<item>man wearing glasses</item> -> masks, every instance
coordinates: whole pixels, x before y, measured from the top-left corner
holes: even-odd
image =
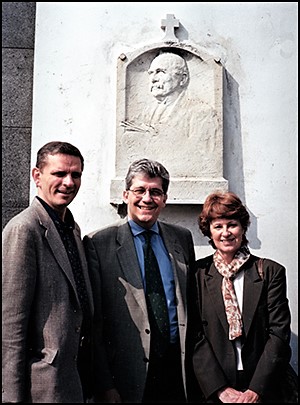
[[[158,220],[160,213],[166,205],[169,182],[169,174],[165,167],[158,162],[146,159],[140,159],[131,164],[126,175],[123,199],[127,207],[127,217],[115,224],[89,234],[84,239],[94,292],[95,310],[95,374],[98,391],[95,395],[95,401],[137,403],[186,402],[185,344],[186,332],[186,287],[189,271],[195,260],[194,246],[191,233],[188,229]],[[149,297],[150,282],[155,291],[152,303]],[[156,324],[163,324],[164,332],[157,332]],[[158,274],[155,280],[148,281],[152,276],[156,270]],[[158,284],[163,285],[159,293]]]

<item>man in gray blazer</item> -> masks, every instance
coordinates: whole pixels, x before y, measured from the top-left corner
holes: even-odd
[[[127,207],[127,217],[114,224],[85,236],[84,241],[94,296],[95,314],[95,358],[97,385],[96,401],[138,403],[145,402],[173,402],[181,403],[186,401],[185,339],[186,335],[186,290],[188,275],[195,259],[194,246],[191,233],[188,229],[158,220],[159,214],[166,205],[169,182],[169,174],[165,167],[156,161],[141,158],[130,165],[125,181],[125,190],[122,198]],[[167,346],[161,355],[153,350],[153,325],[149,316],[146,294],[145,270],[143,249],[146,242],[144,234],[145,230],[152,231],[151,244],[158,262],[167,304],[169,330]]]
[[[80,151],[71,144],[64,142],[49,142],[38,151],[36,166],[32,171],[32,176],[37,188],[37,195],[29,207],[9,221],[3,231],[2,237],[2,402],[63,403],[83,403],[89,394],[87,383],[90,379],[89,368],[91,364],[90,356],[91,322],[93,311],[92,293],[88,275],[87,266],[79,228],[67,206],[73,201],[80,187],[84,161]]]

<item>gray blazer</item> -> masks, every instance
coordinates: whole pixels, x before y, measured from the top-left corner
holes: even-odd
[[[4,229],[2,243],[3,252],[2,271],[2,382],[2,402],[65,403],[83,403],[82,389],[76,363],[78,352],[82,315],[71,266],[65,249],[54,223],[40,202],[35,198],[30,206],[11,220]],[[93,312],[92,293],[88,277],[87,266],[79,228],[77,223],[74,232],[79,252],[91,307]]]
[[[146,380],[150,345],[149,322],[140,269],[133,239],[129,225],[126,218],[113,225],[85,236],[83,240],[86,248],[86,254],[90,269],[93,289],[96,318],[98,325],[98,334],[95,339],[96,351],[96,375],[98,379],[97,386],[99,391],[109,389],[115,386],[119,392],[123,402],[141,403]],[[194,262],[195,256],[192,236],[189,230],[181,227],[165,223],[159,221],[160,232],[168,251],[174,272],[180,341],[182,357],[182,375],[185,383],[185,375],[184,362],[185,358],[186,314],[186,297],[187,275],[190,267]]]

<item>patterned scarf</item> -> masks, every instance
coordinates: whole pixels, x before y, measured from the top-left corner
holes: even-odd
[[[250,255],[249,249],[245,246],[238,250],[230,264],[227,264],[223,259],[221,253],[217,250],[214,254],[213,260],[214,264],[218,271],[223,277],[222,286],[222,292],[225,308],[226,315],[229,326],[229,340],[233,340],[238,337],[242,335],[242,318],[234,288],[232,280],[239,270],[242,265],[249,259]]]

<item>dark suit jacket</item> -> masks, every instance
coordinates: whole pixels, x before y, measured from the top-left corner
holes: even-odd
[[[68,403],[79,403],[83,401],[81,384],[76,365],[79,344],[82,315],[71,266],[63,243],[53,222],[40,202],[35,198],[30,206],[11,220],[3,230],[2,294],[2,382],[3,402]],[[88,277],[88,271],[78,225],[76,224],[74,233],[80,256],[91,308],[93,311],[92,293]]]
[[[132,234],[126,218],[113,225],[99,231],[94,232],[84,237],[87,258],[89,265],[94,295],[96,319],[99,327],[95,337],[96,355],[96,364],[95,375],[98,379],[98,391],[106,390],[115,386],[119,392],[124,402],[141,402],[144,390],[147,372],[150,342],[149,325],[147,310],[140,269]],[[181,227],[159,222],[160,232],[168,251],[174,272],[180,341],[182,357],[182,372],[185,380],[184,360],[185,354],[185,341],[187,321],[186,316],[186,294],[187,276],[190,266],[194,261],[194,247],[190,231]]]
[[[280,372],[285,369],[290,359],[291,353],[289,344],[290,338],[290,323],[291,319],[286,292],[286,284],[285,267],[271,260],[264,259],[264,281],[260,278],[257,268],[258,257],[251,255],[248,261],[243,265],[244,273],[243,317],[244,333],[242,347],[242,357],[245,374],[250,388],[265,399],[276,398],[276,393]],[[221,290],[222,277],[217,270],[213,263],[212,256],[196,261],[197,270],[196,275],[196,308],[198,319],[194,318],[192,327],[200,326],[195,332],[195,348],[193,358],[195,373],[202,391],[207,398],[223,387],[228,386],[235,387],[237,375],[236,368],[236,357],[233,342],[228,340],[228,327]]]

